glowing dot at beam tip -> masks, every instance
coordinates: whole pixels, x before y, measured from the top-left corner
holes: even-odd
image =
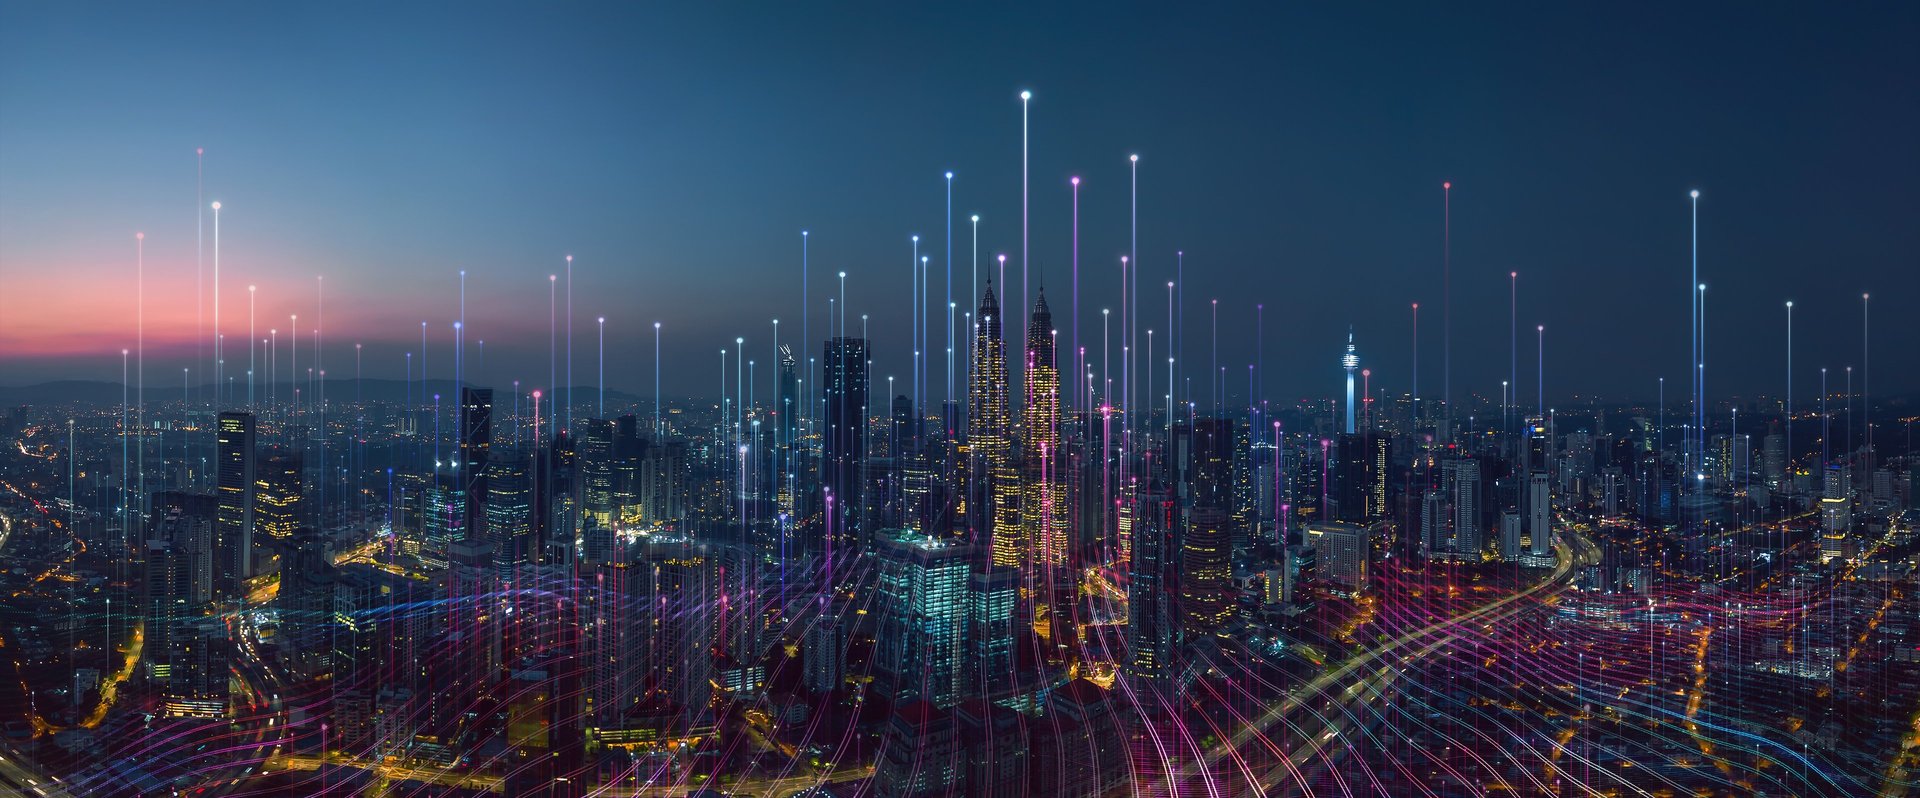
[[[1450,190],[1451,186],[1450,180],[1449,182],[1443,182],[1443,190]]]
[[[144,232],[136,232],[136,240],[144,240]]]
[[[599,317],[597,322],[604,324],[605,320],[605,317]]]
[[[216,211],[221,209],[221,202],[216,201],[211,204],[211,208]]]
[[[1699,190],[1695,189],[1695,190],[1690,191],[1690,197],[1696,199],[1698,198],[1700,194]]]
[[[946,179],[951,180],[954,176],[953,172],[949,171],[945,173]]]
[[[1071,184],[1077,186],[1080,182],[1080,178],[1077,176],[1075,176],[1070,179]]]
[[[557,275],[550,274],[549,277],[550,282],[557,281]]]
[[[979,215],[976,214],[971,216],[971,222],[977,223],[980,219]]]
[[[842,271],[838,273],[840,277],[843,278],[846,276],[846,272]]]
[[[1031,91],[1021,91],[1020,98],[1024,101],[1030,100],[1031,96]]]

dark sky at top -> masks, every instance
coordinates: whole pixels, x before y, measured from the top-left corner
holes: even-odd
[[[873,315],[877,380],[908,373],[909,235],[920,233],[944,304],[946,170],[954,171],[955,302],[970,307],[968,214],[980,213],[980,265],[1008,253],[1012,303],[1020,302],[1020,89],[1032,89],[1030,280],[1046,284],[1064,345],[1071,335],[1070,176],[1081,176],[1081,337],[1098,360],[1100,307],[1118,308],[1118,257],[1128,251],[1128,154],[1139,153],[1140,310],[1164,370],[1167,282],[1184,250],[1185,372],[1204,402],[1210,299],[1219,301],[1220,360],[1238,397],[1254,352],[1254,303],[1265,303],[1265,387],[1271,397],[1332,396],[1349,324],[1377,387],[1405,391],[1411,377],[1411,303],[1420,302],[1420,392],[1441,390],[1442,181],[1452,180],[1452,385],[1497,397],[1508,359],[1508,271],[1518,270],[1522,401],[1534,402],[1534,324],[1547,324],[1547,391],[1555,402],[1580,394],[1651,396],[1657,376],[1685,380],[1688,342],[1688,190],[1698,187],[1711,394],[1778,393],[1784,382],[1785,300],[1795,303],[1796,394],[1811,398],[1820,367],[1860,363],[1861,292],[1872,291],[1874,393],[1920,388],[1912,310],[1920,288],[1920,6],[1689,4],[1679,7],[1543,4],[1337,8],[819,4],[567,6],[176,4],[155,6],[0,5],[0,385],[60,378],[117,379],[118,349],[133,344],[133,230],[146,232],[148,375],[176,384],[196,339],[194,147],[207,148],[205,201],[222,200],[223,328],[244,334],[247,283],[258,284],[261,318],[311,320],[317,275],[325,275],[327,362],[338,377],[363,341],[368,376],[396,376],[429,320],[434,376],[448,376],[459,269],[468,269],[468,341],[487,339],[484,380],[547,383],[545,278],[575,254],[576,383],[592,383],[594,317],[607,316],[609,383],[650,391],[653,321],[665,324],[669,391],[713,393],[720,350],[741,335],[762,369],[772,358],[772,318],[790,343],[800,332],[800,230],[811,230],[810,353],[817,356],[834,271],[847,270],[851,311]]]

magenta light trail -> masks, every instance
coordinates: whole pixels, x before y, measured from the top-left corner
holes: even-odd
[[[203,248],[204,244],[204,217],[206,206],[203,193],[204,179],[204,148],[196,147],[196,287],[195,291],[196,305],[196,342],[195,365],[202,364],[205,353],[201,346],[204,342],[205,330],[204,312],[205,296]]]
[[[558,372],[557,295],[557,274],[549,274],[550,292],[550,372],[549,387],[558,382],[557,376]],[[424,355],[423,357],[423,376],[424,374]]]
[[[1072,348],[1084,359],[1084,350],[1080,344],[1079,329],[1079,282],[1078,275],[1079,239],[1078,219],[1080,178],[1075,176],[1070,178],[1071,192],[1071,236]],[[1076,404],[1081,411],[1089,409],[1076,398]],[[1086,365],[1082,362],[1076,365],[1076,370],[1083,369]]]
[[[564,431],[572,432],[572,414],[575,408],[575,388],[572,369],[573,361],[573,328],[574,316],[572,302],[572,289],[573,285],[572,272],[573,255],[569,254],[565,256],[565,268],[568,285],[566,291],[566,306],[568,310],[568,321],[566,327],[566,366],[567,382],[566,386],[565,423]]]

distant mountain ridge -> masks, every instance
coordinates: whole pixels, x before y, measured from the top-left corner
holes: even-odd
[[[108,381],[62,380],[22,386],[0,386],[0,406],[73,403],[116,404],[122,402],[122,383]],[[370,378],[361,380],[328,379],[325,398],[334,403],[354,401],[356,394],[366,401],[403,402],[410,394],[418,396],[424,391],[421,383]],[[150,380],[146,387],[147,401],[153,403],[179,401],[184,390],[179,383],[168,384]],[[444,378],[425,382],[424,394],[429,397],[437,393],[449,404],[457,401],[459,383]],[[653,398],[609,388],[605,395],[608,402],[652,404]],[[579,406],[598,403],[599,388],[591,386],[576,386],[573,390]],[[197,398],[204,397],[213,389],[210,383],[184,389]],[[254,388],[256,401],[275,394],[274,387],[256,384]],[[293,384],[282,382],[277,385],[277,394],[283,402],[293,393]],[[491,388],[504,396],[509,386],[474,386]],[[667,402],[678,404],[687,400],[669,397]],[[127,396],[131,399],[133,386],[126,386]],[[543,401],[552,394],[543,390]],[[245,389],[243,385],[239,390],[243,396]]]

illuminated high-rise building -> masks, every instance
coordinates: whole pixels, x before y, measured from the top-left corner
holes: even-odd
[[[1343,523],[1314,523],[1307,526],[1305,536],[1306,543],[1316,551],[1318,571],[1321,578],[1338,592],[1356,594],[1365,590],[1368,582],[1371,542],[1377,528]]]
[[[1536,470],[1529,474],[1527,483],[1528,499],[1527,505],[1528,513],[1529,554],[1536,559],[1550,555],[1552,528],[1552,504],[1547,472]]]
[[[1061,451],[1059,378],[1056,360],[1056,337],[1051,314],[1042,288],[1027,326],[1022,420],[1023,436],[1020,512],[1022,536],[1030,549],[1022,558],[1034,567],[1031,581],[1036,606],[1045,608],[1043,628],[1037,613],[1035,630],[1045,636],[1049,661],[1062,662],[1078,638],[1074,607],[1080,589],[1076,571],[1070,567],[1067,482],[1062,475],[1066,459]]]
[[[177,557],[183,558],[186,577],[184,600],[193,606],[203,605],[221,596],[217,591],[219,558],[217,547],[219,495],[180,490],[168,490],[155,493],[150,497],[146,531],[146,540],[166,542],[172,546]]]
[[[1016,569],[995,566],[983,560],[976,548],[975,561],[968,580],[966,651],[964,676],[972,694],[988,696],[1014,688],[1016,643],[1014,618],[1018,600],[1019,581]]]
[[[298,455],[282,452],[267,456],[259,464],[256,481],[255,517],[257,530],[268,537],[280,541],[291,539],[302,524],[303,496],[301,459]]]
[[[1450,548],[1455,557],[1471,562],[1481,559],[1485,542],[1481,513],[1482,476],[1479,462],[1468,457],[1445,461],[1443,465],[1443,480],[1448,492],[1448,502],[1452,510],[1452,542]]]
[[[1223,629],[1233,609],[1231,557],[1232,553],[1231,509],[1232,505],[1232,446],[1234,421],[1218,418],[1193,421],[1186,451],[1187,511],[1178,536],[1178,595],[1182,630],[1189,635],[1210,634]]]
[[[489,497],[484,541],[492,544],[493,555],[500,564],[531,562],[534,553],[531,455],[521,447],[494,448],[489,454],[488,470]]]
[[[1026,541],[1018,523],[1018,486],[1012,463],[1009,383],[999,303],[989,280],[977,312],[973,348],[973,373],[969,393],[968,445],[970,466],[974,469],[973,484],[969,493],[970,527],[976,536],[984,535],[990,546],[992,562],[998,566],[1020,566],[1027,551]]]
[[[579,459],[582,523],[585,528],[607,530],[614,526],[614,454],[615,422],[606,419],[590,418],[585,421]]]
[[[1064,482],[1060,475],[1060,394],[1052,320],[1043,289],[1039,295],[1027,329],[1023,420],[1026,472],[1023,476],[1022,518],[1028,539],[1037,545],[1037,562],[1051,566],[1064,566],[1068,560],[1067,528],[1064,519]]]
[[[1166,484],[1156,479],[1138,500],[1144,509],[1135,525],[1129,567],[1128,660],[1126,670],[1129,677],[1148,685],[1163,683],[1170,677],[1173,635],[1171,610],[1167,588],[1168,558],[1176,514],[1173,498]]]
[[[863,541],[866,523],[865,484],[869,346],[866,338],[836,337],[826,341],[824,361],[824,395],[823,490],[830,493],[833,515],[828,524],[834,538],[833,547],[842,554],[853,554],[857,549],[849,549]]]
[[[1385,435],[1369,432],[1341,434],[1335,441],[1332,480],[1332,516],[1336,520],[1352,523],[1365,524],[1385,519],[1387,512],[1387,491],[1390,462],[1390,439]]]
[[[213,586],[217,595],[229,598],[240,595],[242,583],[251,575],[251,559],[255,521],[256,441],[255,417],[248,412],[230,411],[219,413],[216,430],[218,515],[213,544],[215,558]]]
[[[467,387],[461,387],[459,458],[458,482],[463,496],[463,526],[470,535],[477,535],[484,526],[487,497],[487,473],[488,453],[492,436],[492,415],[493,393],[491,389]]]
[[[911,533],[878,541],[880,621],[874,657],[890,680],[890,698],[896,706],[918,699],[947,709],[963,697],[964,639],[968,624],[968,591],[971,550],[948,539]]]
[[[777,512],[790,516],[795,515],[798,473],[799,428],[797,422],[802,400],[799,395],[799,385],[796,373],[797,360],[787,344],[781,344],[777,405],[774,410],[776,417],[776,431],[774,477],[776,481],[773,491]]]

